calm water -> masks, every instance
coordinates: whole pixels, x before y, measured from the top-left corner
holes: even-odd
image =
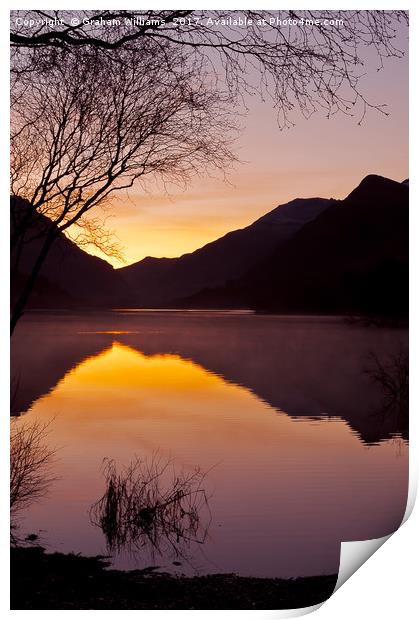
[[[337,573],[341,541],[377,538],[396,530],[404,514],[408,481],[408,446],[391,414],[382,414],[383,394],[366,373],[373,352],[383,362],[408,345],[406,331],[378,329],[346,324],[339,319],[259,316],[246,313],[116,311],[102,314],[76,315],[31,314],[23,319],[13,339],[14,411],[22,414],[16,423],[52,420],[47,442],[57,448],[53,481],[46,496],[30,507],[21,520],[21,533],[36,532],[47,549],[95,554],[108,554],[104,533],[90,521],[89,508],[104,493],[103,457],[114,458],[118,466],[128,464],[136,455],[149,462],[156,453],[177,472],[193,472],[196,467],[207,473],[204,484],[209,504],[202,513],[203,545],[193,541],[184,547],[180,559],[163,544],[162,555],[152,555],[147,547],[134,555],[128,548],[114,554],[114,565],[125,568],[153,565],[185,573],[234,572],[243,575],[285,577]]]

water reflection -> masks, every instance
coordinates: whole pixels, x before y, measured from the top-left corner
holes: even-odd
[[[409,361],[406,349],[401,348],[386,357],[379,357],[375,352],[371,352],[369,356],[369,365],[366,367],[365,371],[368,376],[378,387],[382,395],[380,406],[374,414],[381,419],[382,426],[389,419],[396,429],[404,436],[408,436],[409,398]]]
[[[406,415],[402,424],[396,415],[376,416],[383,407],[382,387],[372,381],[365,371],[370,367],[371,353],[383,361],[399,350],[407,350],[407,330],[375,329],[358,325],[348,326],[339,320],[312,318],[256,316],[230,313],[124,313],[107,314],[53,317],[45,315],[23,321],[14,337],[12,356],[12,374],[19,386],[13,405],[14,414],[25,412],[35,400],[52,389],[66,373],[88,357],[95,356],[109,348],[114,340],[146,355],[177,354],[234,384],[244,386],[275,408],[296,417],[339,416],[346,420],[365,442],[374,443],[398,433],[407,438]]]
[[[335,321],[293,321],[271,317],[233,316],[159,316],[152,313],[140,316],[100,315],[91,318],[70,316],[53,320],[46,316],[21,324],[14,345],[14,366],[21,374],[18,409],[28,412],[23,418],[45,421],[56,415],[51,440],[62,448],[56,470],[60,480],[43,501],[29,510],[26,523],[31,530],[46,529],[51,548],[95,554],[106,552],[102,531],[89,523],[89,508],[104,493],[100,469],[104,456],[126,464],[135,454],[148,459],[157,451],[181,471],[194,473],[196,466],[207,472],[206,488],[211,497],[212,519],[204,545],[193,551],[192,567],[199,572],[236,572],[243,575],[298,576],[337,572],[341,541],[376,538],[395,531],[403,516],[407,492],[407,444],[387,420],[379,420],[370,414],[382,399],[381,391],[361,370],[370,350],[385,357],[406,339],[402,332],[349,327]],[[137,568],[138,562],[122,549],[114,553],[116,566]],[[141,562],[153,562],[150,554]]]

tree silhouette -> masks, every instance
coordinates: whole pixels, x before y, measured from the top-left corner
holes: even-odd
[[[77,226],[87,240],[94,243],[110,254],[113,250],[96,219],[87,217],[93,208],[109,204],[112,194],[131,187],[141,177],[159,174],[160,178],[183,182],[192,175],[212,167],[224,170],[233,156],[229,146],[234,122],[226,110],[227,95],[214,86],[199,60],[187,59],[182,49],[168,50],[169,45],[148,41],[138,49],[119,49],[111,55],[87,47],[74,53],[59,51],[46,66],[42,57],[38,58],[31,71],[20,73],[12,88],[11,184],[12,196],[25,200],[12,200],[12,270],[17,275],[23,245],[42,236],[43,242],[28,279],[12,311],[12,332],[21,315],[46,257],[55,239],[72,226]]]
[[[237,95],[245,91],[270,94],[277,105],[280,121],[288,125],[290,111],[297,104],[305,115],[310,115],[318,106],[326,109],[327,113],[343,112],[349,113],[355,104],[361,102],[367,108],[370,104],[360,90],[359,81],[365,72],[362,48],[370,46],[375,50],[381,68],[384,58],[403,56],[403,52],[397,45],[397,27],[408,23],[408,11],[224,11],[220,10],[176,11],[78,11],[57,10],[53,11],[11,11],[11,35],[12,57],[21,56],[24,49],[26,61],[31,66],[31,55],[27,50],[41,49],[46,57],[54,47],[64,50],[79,49],[87,46],[110,52],[123,47],[141,46],[144,41],[168,42],[171,50],[180,47],[193,51],[193,55],[203,57],[206,63],[222,66],[224,80],[231,94]],[[259,78],[252,82],[248,74],[252,68]]]
[[[19,420],[13,419],[11,424],[10,445],[10,504],[12,519],[12,527],[16,526],[15,520],[16,514],[25,509],[29,505],[44,495],[54,478],[51,472],[51,466],[55,451],[47,445],[46,439],[48,432],[49,423],[34,422],[30,423]]]
[[[22,314],[47,254],[58,234],[79,228],[78,242],[90,241],[111,255],[117,251],[97,216],[93,217],[90,210],[110,203],[112,194],[152,175],[185,183],[193,175],[215,167],[224,172],[234,158],[231,145],[236,132],[235,117],[245,106],[247,94],[271,98],[277,110],[279,126],[292,126],[295,107],[307,118],[320,109],[328,116],[338,113],[357,115],[361,121],[370,106],[386,114],[385,107],[365,99],[361,79],[365,71],[362,48],[374,48],[380,69],[385,58],[403,56],[397,45],[397,30],[407,23],[406,11],[64,11],[51,11],[11,11],[12,86],[12,196],[25,199],[25,208],[15,199],[12,211],[12,261],[14,273],[18,273],[22,246],[36,236],[45,240],[12,313],[12,332]],[[114,20],[107,28],[106,20]]]

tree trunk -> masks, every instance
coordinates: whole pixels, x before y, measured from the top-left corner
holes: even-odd
[[[23,289],[14,305],[11,315],[11,322],[10,329],[12,335],[19,320],[22,316],[29,299],[42,266],[57,235],[53,233],[49,233],[47,237],[30,274],[24,285]]]

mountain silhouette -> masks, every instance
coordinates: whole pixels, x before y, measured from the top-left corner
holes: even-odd
[[[106,261],[87,253],[61,233],[52,246],[42,267],[29,303],[30,307],[48,307],[53,308],[70,307],[101,306],[112,305],[114,301],[124,296],[125,284],[116,270]],[[31,213],[31,206],[24,200],[12,196],[11,201],[11,234],[24,216],[28,219],[24,241],[18,263],[17,272],[13,273],[15,254],[11,255],[12,275],[12,300],[17,296],[31,271],[42,246],[46,232],[53,223],[45,216],[35,212]]]
[[[279,206],[250,225],[242,229],[233,231],[218,239],[191,253],[185,254],[178,258],[156,258],[148,257],[135,264],[119,269],[133,294],[133,300],[136,305],[154,307],[162,305],[172,304],[175,299],[193,294],[206,287],[216,287],[243,275],[256,263],[269,256],[279,244],[290,238],[308,222],[312,220],[337,201],[318,198],[298,199]]]
[[[377,175],[369,175],[344,200],[334,203],[278,247],[269,257],[250,269],[245,276],[224,287],[204,290],[189,299],[179,301],[180,305],[212,307],[227,306],[233,299],[240,300],[241,305],[267,311],[300,313],[356,313],[374,315],[406,316],[408,309],[408,182],[399,183]]]
[[[61,233],[45,262],[31,300],[31,307],[163,307],[250,308],[268,312],[407,315],[408,295],[408,180],[401,183],[375,175],[369,175],[343,200],[315,198],[294,200],[278,207],[243,229],[233,231],[195,251],[177,258],[147,258],[127,267],[115,269],[105,261],[86,253]],[[12,296],[16,295],[29,273],[42,243],[42,233],[51,223],[46,217],[36,215],[29,237],[33,239],[24,245],[18,271],[12,279]],[[12,223],[31,207],[24,201],[12,197]]]
[[[289,243],[278,249],[265,266],[266,270],[252,296],[254,306],[279,310],[345,312],[349,311],[372,314],[385,312],[391,314],[407,313],[408,299],[408,189],[406,185],[378,176],[370,175],[341,203],[333,206],[319,216],[317,220],[308,224]]]

